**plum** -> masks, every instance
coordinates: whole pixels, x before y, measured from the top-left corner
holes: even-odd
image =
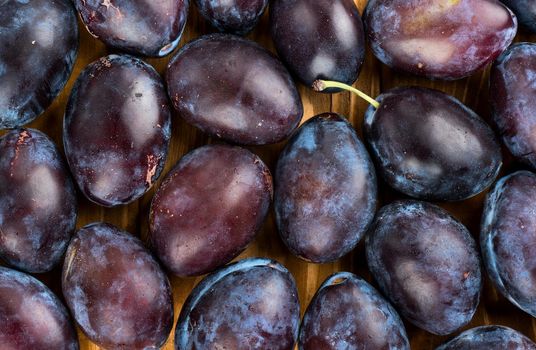
[[[108,46],[137,55],[160,57],[167,55],[177,47],[186,24],[189,5],[189,0],[73,0],[83,22],[90,34],[104,42]]]
[[[227,32],[239,35],[244,35],[250,32],[257,24],[265,10],[268,4],[268,0],[195,0],[198,9],[202,16],[215,28],[221,32]]]
[[[391,305],[367,282],[353,274],[346,272],[340,272],[329,276],[320,287],[313,298],[306,311],[300,328],[299,345],[299,350],[335,350],[344,349],[353,350],[362,349],[409,350],[410,346],[404,326],[397,313]]]
[[[536,33],[536,0],[500,0],[505,4],[515,13],[520,24],[533,33]]]
[[[526,171],[518,171],[499,180],[488,195],[485,204],[482,220],[480,240],[484,262],[491,279],[499,291],[513,303],[526,312],[536,318],[536,174]]]
[[[536,344],[522,334],[508,327],[491,325],[472,328],[462,333],[457,337],[437,348],[436,350],[536,350]]]
[[[376,177],[373,165],[366,150],[350,123],[342,116],[331,113],[326,113],[314,117],[301,126],[289,141],[279,158],[275,175],[275,197],[274,204],[277,224],[281,238],[292,253],[308,261],[322,263],[336,260],[351,251],[363,236],[373,219],[376,207],[377,191]]]
[[[493,118],[505,144],[514,156],[525,163],[536,169],[536,135],[534,131],[536,127],[536,119],[533,115],[536,111],[536,63],[536,44],[530,43],[519,43],[512,46],[498,58],[492,68],[490,76],[490,100]]]
[[[392,68],[431,78],[454,80],[471,75],[491,62],[512,43],[517,31],[517,21],[515,15],[505,6],[497,0],[369,0],[365,10],[364,19],[367,35],[374,53],[380,61]]]
[[[70,0],[33,0],[29,1],[11,0],[2,0],[0,6],[0,129],[19,127],[30,122],[40,115],[51,103],[64,87],[72,71],[76,59],[78,48],[78,29],[76,15]]]
[[[80,75],[71,93],[65,113],[63,135],[64,145],[67,159],[76,181],[83,194],[92,201],[103,206],[114,206],[129,203],[137,199],[150,189],[159,176],[165,163],[171,134],[171,111],[163,82],[158,74],[151,66],[136,58],[124,55],[108,55],[90,64]]]
[[[252,41],[228,34],[212,34],[203,36],[187,44],[173,57],[168,66],[167,77],[168,92],[176,109],[185,120],[207,133],[235,143],[257,145],[276,143],[288,137],[300,122],[303,112],[303,107],[300,96],[287,70],[273,54]]]
[[[170,333],[173,323],[173,300],[169,281],[157,262],[138,239],[112,225],[101,223],[94,223],[81,228],[75,235],[68,247],[62,273],[62,290],[67,304],[78,324],[90,340],[102,347],[112,349],[156,349],[162,346]]]
[[[149,241],[159,259],[173,273],[180,276],[200,275],[211,271],[227,263],[239,254],[254,238],[267,215],[272,195],[272,179],[268,168],[257,156],[245,149],[235,146],[212,144],[196,149],[184,156],[164,180],[153,199],[150,211],[150,228]]]
[[[0,347],[5,350],[75,350],[79,349],[77,334],[66,308],[54,294],[42,283],[30,275],[0,266]]]
[[[300,313],[296,285],[293,277],[287,269],[275,261],[262,258],[249,258],[229,265],[203,279],[193,290],[185,302],[176,325],[175,336],[175,350],[211,349],[225,349],[242,350],[253,349],[292,350],[297,337]]]
[[[353,0],[274,0],[270,6],[270,23],[273,40],[278,53],[289,69],[300,81],[309,86],[317,79],[335,80],[351,84],[357,79],[365,57],[365,37],[362,20],[358,10]]]
[[[40,131],[32,129],[19,129],[10,131],[0,138],[0,257],[12,266],[28,272],[41,273],[51,270],[61,259],[75,228],[77,213],[77,203],[75,189],[66,165],[58,149],[51,139]]]
[[[481,265],[475,241],[465,227],[441,208],[429,203],[409,200],[395,202],[382,208],[378,213],[366,241],[366,255],[369,268],[381,290],[391,301],[403,317],[415,325],[431,333],[441,335],[450,334],[468,323],[475,313],[479,300],[481,288]]]

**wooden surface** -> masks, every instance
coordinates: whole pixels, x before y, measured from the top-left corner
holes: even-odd
[[[297,282],[302,314],[318,287],[327,276],[336,271],[351,271],[371,281],[371,277],[367,270],[362,241],[354,252],[331,264],[318,265],[307,263],[290,255],[281,242],[277,234],[272,212],[255,240],[239,258],[254,256],[265,256],[278,260],[292,272]],[[93,204],[79,195],[79,212],[77,228],[95,221],[108,222],[143,238],[147,234],[149,205],[155,190],[165,175],[186,152],[211,141],[205,135],[174,115],[172,140],[164,172],[156,186],[138,201],[130,205],[111,209],[106,209]],[[374,97],[382,91],[401,85],[415,85],[433,87],[455,96],[486,119],[489,119],[489,105],[487,101],[488,70],[465,79],[454,82],[431,81],[393,72],[373,57],[368,47],[366,60],[356,87]],[[81,41],[78,58],[72,75],[65,89],[44,114],[27,126],[42,130],[52,137],[61,148],[62,119],[68,97],[75,79],[87,64],[110,52],[103,44],[89,35],[84,27],[79,25]],[[511,326],[536,341],[536,320],[516,308],[504,298],[497,294],[486,275],[480,305],[471,323],[466,328],[487,324],[499,324]],[[340,113],[348,117],[361,135],[361,124],[367,104],[358,98],[345,93],[334,95],[319,94],[304,86],[299,86],[304,106],[304,121],[317,114],[330,111]],[[441,204],[465,224],[477,239],[484,195],[480,195],[467,201],[450,204]],[[412,348],[422,350],[433,349],[439,344],[451,337],[434,336],[405,322]],[[197,13],[196,8],[191,4],[187,26],[179,46],[204,33],[212,30]],[[201,278],[182,278],[170,277],[173,285],[176,321],[183,302],[193,287]],[[266,162],[272,171],[283,144],[249,148]],[[272,51],[273,47],[268,28],[268,17],[266,13],[257,28],[249,37]],[[52,273],[36,276],[61,297],[60,269],[56,268]],[[383,204],[401,196],[387,190],[385,183],[380,183],[380,203]],[[162,59],[146,59],[163,75],[170,56]],[[79,332],[81,350],[100,349]],[[519,166],[511,161],[504,151],[506,164],[501,174],[510,173]],[[536,36],[530,36],[522,31],[515,41],[536,41]],[[173,331],[164,348],[173,350]],[[362,14],[366,0],[356,0]]]

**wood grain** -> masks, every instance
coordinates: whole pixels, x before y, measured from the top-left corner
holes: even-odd
[[[293,274],[298,284],[299,296],[303,312],[320,284],[327,276],[336,271],[351,271],[371,281],[364,256],[363,242],[355,251],[334,263],[319,265],[307,263],[290,255],[281,242],[277,234],[273,215],[271,214],[255,241],[238,259],[251,256],[265,256],[281,261]],[[488,69],[469,78],[453,82],[432,81],[394,72],[374,58],[368,47],[366,60],[359,80],[355,86],[374,97],[382,91],[401,85],[415,85],[431,87],[441,90],[458,98],[486,119],[489,118],[489,105],[487,101]],[[62,121],[66,103],[75,79],[86,65],[111,51],[106,49],[104,45],[90,36],[84,27],[80,25],[80,49],[74,71],[65,89],[45,113],[29,126],[43,131],[50,135],[58,145],[62,148]],[[148,224],[148,211],[151,199],[163,176],[154,188],[140,200],[127,206],[110,209],[100,207],[79,196],[80,202],[77,228],[95,221],[108,222],[142,237],[146,236]],[[511,326],[536,341],[536,320],[518,309],[497,293],[486,277],[480,305],[473,320],[466,328],[487,324],[499,324]],[[304,121],[317,114],[330,111],[340,113],[348,117],[360,135],[363,116],[367,103],[347,93],[342,93],[335,95],[317,94],[307,87],[299,86],[304,105]],[[173,134],[164,176],[187,151],[211,141],[208,137],[176,116],[173,121]],[[484,194],[469,200],[452,204],[440,204],[462,221],[477,239]],[[432,349],[450,337],[434,336],[405,322],[413,349],[425,350]],[[183,302],[193,287],[201,278],[183,278],[171,277],[174,295],[176,321]],[[204,33],[211,31],[192,4],[187,25],[180,46]],[[268,28],[268,17],[266,13],[256,30],[248,36],[273,52],[273,47]],[[249,148],[262,158],[273,171],[282,143],[277,145]],[[56,268],[53,272],[36,276],[61,296],[60,269]],[[390,191],[384,183],[380,183],[382,205],[401,196]],[[146,59],[163,75],[170,56],[162,59]],[[93,344],[79,331],[81,350],[95,350],[100,348]],[[505,150],[505,166],[501,174],[509,173],[520,166],[512,161]],[[516,39],[520,41],[536,41],[536,37],[521,32]],[[164,348],[173,350],[173,331]],[[362,14],[367,0],[355,0]]]

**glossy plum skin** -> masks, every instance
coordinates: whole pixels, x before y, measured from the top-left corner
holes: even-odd
[[[482,220],[480,240],[484,262],[491,279],[499,291],[513,303],[526,312],[536,318],[536,178],[536,174],[526,171],[520,171],[505,177],[498,181],[487,197],[485,204]]]
[[[168,91],[174,106],[183,119],[207,133],[238,144],[260,145],[279,142],[288,137],[298,125],[302,117],[303,107],[300,96],[287,70],[273,54],[252,41],[228,34],[212,34],[203,36],[185,45],[169,63],[167,73],[167,81]]]
[[[40,115],[51,103],[63,88],[71,73],[76,59],[78,48],[78,28],[75,12],[69,0],[59,0],[55,1],[43,0],[20,1],[16,0],[5,0],[0,3],[0,35],[2,43],[0,47],[0,129],[19,127],[30,122]]]
[[[0,347],[7,350],[11,349],[22,350],[78,350],[79,346],[76,331],[71,322],[70,317],[65,307],[55,295],[41,282],[29,275],[0,266]]]
[[[536,119],[534,115],[536,108],[536,85],[534,79],[536,72],[536,44],[530,43],[522,43],[513,45],[497,59],[491,70],[490,79],[490,101],[494,121],[505,144],[513,155],[518,159],[536,169],[536,135],[534,131],[536,127]]]
[[[377,196],[377,185],[374,167],[364,146],[359,139],[351,124],[342,116],[330,113],[325,113],[312,118],[302,125],[289,141],[279,158],[275,175],[276,184],[274,205],[279,233],[283,241],[292,253],[308,261],[319,263],[334,261],[351,251],[358,243],[374,218]]]
[[[109,207],[129,203],[137,199],[150,189],[159,176],[166,160],[171,133],[171,112],[163,81],[153,68],[139,59],[124,55],[109,55],[90,64],[80,75],[73,89],[65,112],[63,138],[67,159],[74,177],[82,193],[90,200],[100,205]]]
[[[404,87],[391,90],[381,95],[378,99],[380,106],[377,110],[371,106],[366,112],[364,124],[364,134],[380,173],[388,184],[400,192],[413,197],[430,200],[453,201],[461,200],[474,196],[490,186],[498,174],[502,163],[500,146],[492,130],[481,118],[455,98],[436,90],[417,87]]]
[[[508,327],[491,325],[493,326],[483,326],[470,329],[462,333],[458,336],[447,343],[440,346],[435,350],[536,350],[536,344],[522,334]]]
[[[90,34],[104,42],[107,46],[134,54],[153,57],[161,57],[167,55],[177,47],[186,24],[189,4],[189,0],[73,0],[83,22]]]
[[[441,208],[429,203],[409,200],[392,203],[382,208],[378,213],[366,241],[366,251],[368,266],[384,295],[388,297],[403,317],[415,325],[433,334],[442,335],[450,334],[468,323],[474,315],[479,301],[481,286],[481,265],[475,241],[465,227]]]
[[[536,0],[500,0],[507,6],[515,13],[520,24],[533,33],[536,33]]]
[[[185,302],[178,320],[175,332],[175,350],[211,349],[223,349],[244,350],[253,349],[292,350],[297,337],[300,315],[298,296],[294,279],[287,269],[275,261],[263,258],[249,258],[229,265],[209,275],[196,286]]]
[[[244,35],[250,32],[257,24],[265,10],[268,4],[269,0],[228,0],[224,1],[220,0],[195,0],[198,9],[202,16],[215,28],[221,32],[226,32],[240,35]]]
[[[339,272],[327,278],[316,293],[306,311],[300,328],[299,343],[299,350],[337,350],[342,349],[353,350],[364,349],[409,350],[410,346],[403,323],[394,309],[370,284],[353,274],[346,272]]]
[[[511,11],[497,0],[369,0],[365,10],[364,21],[368,38],[375,56],[385,64],[394,69],[431,78],[454,80],[471,75],[491,62],[512,43],[517,31],[517,20]]]
[[[359,12],[353,0],[274,0],[270,6],[270,27],[273,40],[278,53],[294,76],[298,78],[301,82],[310,87],[316,79],[333,80],[349,84],[356,81],[363,63],[365,54],[365,37],[363,25]]]
[[[48,272],[61,260],[75,227],[77,214],[77,204],[75,190],[66,165],[59,151],[51,139],[40,131],[32,129],[18,129],[9,132],[0,138],[0,258],[18,269],[34,273]]]
[[[90,340],[107,349],[156,349],[163,345],[171,330],[173,323],[173,302],[170,284],[165,274],[156,261],[143,245],[140,240],[109,224],[95,223],[86,226],[79,230],[73,238],[67,251],[62,274],[62,290],[67,304],[77,323]]]
[[[162,263],[173,273],[180,276],[200,275],[211,271],[227,263],[243,251],[254,238],[266,218],[272,197],[272,180],[269,170],[260,158],[245,149],[236,146],[220,145],[206,145],[185,155],[167,176],[153,199],[150,211],[150,244]]]

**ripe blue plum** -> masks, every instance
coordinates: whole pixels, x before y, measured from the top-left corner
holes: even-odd
[[[160,57],[167,55],[177,47],[186,24],[189,5],[189,0],[139,0],[135,1],[127,0],[73,0],[83,22],[90,34],[104,42],[108,46],[137,55]]]
[[[275,261],[262,258],[249,258],[232,264],[208,276],[197,285],[186,300],[177,323],[175,333],[175,350],[213,349],[225,349],[242,350],[253,349],[292,350],[297,337],[300,315],[297,291],[294,279],[287,269]]]
[[[390,186],[407,195],[421,199],[451,201],[466,199],[479,193],[491,185],[497,176],[502,164],[500,145],[490,127],[479,116],[456,99],[436,90],[417,87],[403,87],[390,90],[378,97],[379,108],[370,106],[365,115],[364,134],[381,175]]]
[[[351,85],[358,77],[365,55],[365,37],[362,20],[358,10],[353,0],[274,0],[270,6],[270,20],[271,32],[275,46],[279,55],[293,74],[308,87],[317,79],[323,79],[340,81]],[[332,92],[337,90],[327,90]]]
[[[79,346],[76,332],[66,308],[54,294],[43,284],[31,276],[18,271],[0,267],[0,347],[7,350],[11,349],[22,350],[78,350]]]
[[[130,203],[143,195],[159,177],[166,160],[171,133],[171,115],[169,103],[161,77],[151,66],[136,58],[124,55],[108,55],[92,63],[82,72],[73,88],[65,113],[63,136],[65,150],[72,173],[82,193],[93,202],[105,206],[113,206]]]
[[[77,232],[69,245],[64,262],[62,276],[62,290],[67,304],[76,321],[88,338],[101,347],[113,349],[159,349],[167,339],[173,324],[173,302],[170,284],[165,274],[156,261],[143,245],[140,240],[111,225],[102,223],[94,223],[84,227]]]
[[[321,350],[362,349],[410,350],[410,346],[404,326],[396,311],[374,288],[365,281],[353,274],[345,272],[340,272],[328,277],[316,293],[306,311],[300,328],[299,345],[299,350]]]
[[[497,289],[514,304],[536,318],[536,215],[536,174],[526,171],[520,171],[505,177],[498,181],[486,199],[481,228],[480,244],[485,265],[489,274]]]
[[[61,259],[75,228],[77,213],[77,205],[75,189],[65,162],[53,141],[40,131],[32,129],[18,129],[9,132],[0,138],[0,257],[12,266],[28,272],[39,273],[51,270]]]
[[[78,29],[76,15],[70,0],[59,0],[55,1],[43,0],[22,1],[14,0],[5,0],[0,2],[0,129],[19,127],[30,122],[40,115],[52,102],[63,88],[71,73],[76,59],[78,48]]]
[[[279,142],[288,137],[298,125],[302,117],[303,107],[300,96],[289,73],[280,61],[271,53],[252,41],[228,34],[213,34],[203,36],[182,47],[169,63],[167,74],[168,91],[174,106],[183,119],[209,134],[239,144],[261,145]]]
[[[354,248],[363,236],[373,219],[376,207],[377,193],[376,177],[374,167],[364,146],[359,139],[351,124],[342,116],[331,113],[326,113],[314,117],[301,126],[289,141],[279,158],[275,175],[276,184],[274,205],[279,233],[283,241],[292,253],[308,261],[322,263],[336,260],[346,254]]]
[[[517,21],[515,15],[505,6],[497,0],[369,0],[363,17],[369,41],[376,57],[385,64],[395,69],[431,78],[447,79],[451,80],[458,79],[471,75],[491,62],[512,43],[517,31]]]
[[[481,264],[476,243],[466,228],[441,208],[429,203],[409,200],[395,202],[384,207],[379,211],[366,241],[366,254],[369,268],[381,290],[391,301],[403,317],[417,326],[431,333],[441,335],[450,334],[468,323],[475,313],[479,300],[482,282],[481,277]]]
[[[536,73],[536,43],[521,43],[513,45],[497,59],[491,70],[490,79],[490,103],[492,108],[494,120],[505,144],[514,156],[525,163],[536,169],[536,135],[534,131],[536,127],[536,119],[534,115],[536,108],[536,86],[534,77]]]
[[[224,1],[218,0],[195,0],[198,9],[202,16],[215,28],[221,32],[226,32],[240,35],[244,35],[250,32],[257,24],[265,10],[268,4],[268,0],[228,0]]]
[[[520,24],[533,33],[536,33],[536,0],[500,0],[505,4],[515,13]]]
[[[213,144],[196,149],[183,157],[176,166],[167,176],[155,195],[150,210],[150,243],[157,256],[170,271],[179,276],[189,276],[207,273],[227,263],[239,254],[254,239],[268,212],[272,196],[272,180],[269,170],[260,158],[245,149],[235,146]]]
[[[511,350],[536,350],[536,344],[522,334],[508,327],[491,325],[492,326],[483,326],[470,329],[462,333],[458,336],[447,343],[440,346],[435,350]]]

